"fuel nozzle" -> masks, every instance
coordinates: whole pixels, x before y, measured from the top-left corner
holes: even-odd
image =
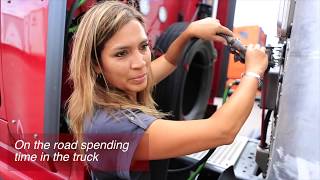
[[[245,48],[244,44],[243,46],[240,40],[231,36],[224,34],[220,33],[216,34],[222,37],[227,41],[227,45],[230,50],[230,54],[231,53],[235,55],[235,61],[240,61],[241,63],[245,63],[246,46]]]
[[[243,45],[239,39],[233,37],[222,33],[220,33],[216,34],[224,38],[227,42],[227,46],[232,54],[234,54],[234,59],[236,62],[239,61],[242,63],[246,63],[245,62],[246,46]],[[274,58],[272,56],[272,52],[274,48],[269,46],[270,47],[266,47],[266,53],[268,56],[268,61],[269,61],[268,65],[268,69],[275,66]]]

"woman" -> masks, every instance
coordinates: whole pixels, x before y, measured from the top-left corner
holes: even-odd
[[[166,53],[157,59],[151,62],[151,55],[142,15],[133,8],[119,2],[107,1],[96,5],[86,12],[82,19],[75,35],[70,68],[70,77],[74,85],[74,90],[69,100],[69,107],[68,112],[71,129],[79,142],[93,141],[92,136],[105,135],[105,141],[113,139],[129,143],[129,150],[123,151],[108,151],[100,152],[99,162],[88,162],[89,167],[93,169],[94,175],[103,178],[120,178],[129,179],[139,173],[129,175],[130,167],[136,160],[151,160],[162,159],[180,156],[231,143],[247,118],[252,108],[258,85],[257,77],[262,76],[267,66],[267,57],[264,52],[266,48],[250,45],[247,50],[246,57],[246,74],[242,77],[240,85],[227,102],[208,119],[181,121],[173,121],[160,119],[165,115],[155,109],[155,104],[151,96],[152,87],[174,71],[181,52],[188,40],[193,37],[225,43],[225,39],[215,34],[222,33],[233,36],[231,31],[221,25],[218,20],[208,18],[190,23],[186,29],[171,45]]]

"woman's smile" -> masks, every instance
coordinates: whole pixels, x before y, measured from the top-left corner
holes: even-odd
[[[144,83],[147,78],[147,73],[142,73],[144,74],[141,74],[129,79],[131,81],[135,84],[140,84]]]

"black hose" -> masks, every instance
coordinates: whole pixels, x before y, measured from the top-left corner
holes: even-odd
[[[190,171],[195,169],[199,166],[207,161],[212,154],[214,152],[215,148],[214,149],[210,149],[208,153],[201,159],[197,162],[189,166],[177,169],[168,169],[168,171],[166,172],[171,173],[182,173],[186,171]]]
[[[266,142],[266,138],[268,126],[272,112],[272,110],[268,110],[265,118],[262,123],[261,128],[261,135],[260,142],[259,146],[263,148],[266,148],[267,146]]]
[[[69,32],[69,28],[72,22],[73,17],[76,10],[79,6],[79,0],[74,0],[74,1],[69,12],[68,12],[66,20],[65,31],[64,48],[64,57],[66,57],[68,48],[67,48],[69,40],[70,40]]]

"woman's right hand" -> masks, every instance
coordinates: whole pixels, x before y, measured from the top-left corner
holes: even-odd
[[[265,47],[260,47],[260,45],[258,44],[254,45],[250,44],[247,48],[247,49],[245,57],[246,72],[254,72],[258,74],[259,74],[262,78],[264,73],[267,68],[268,64],[268,57],[266,53],[265,52]]]
[[[225,39],[217,34],[220,33],[225,34],[229,36],[233,36],[234,35],[232,31],[222,25],[221,25],[219,20],[211,17],[208,17],[206,18],[191,22],[185,31],[193,37],[196,37],[202,39],[212,41],[210,40],[221,42],[225,44],[226,45],[227,43]]]

